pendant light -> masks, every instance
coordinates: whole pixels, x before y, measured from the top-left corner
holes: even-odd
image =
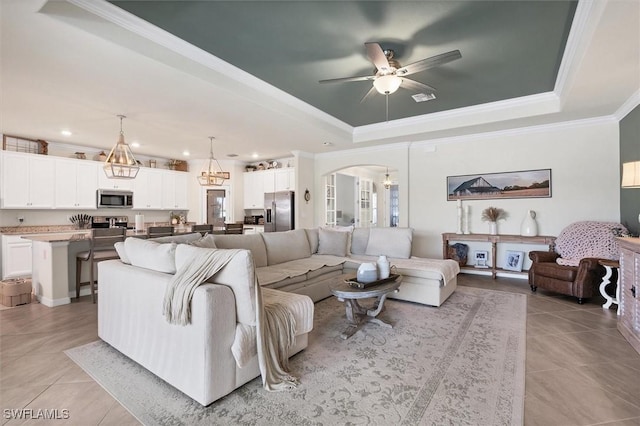
[[[225,180],[230,179],[230,172],[223,172],[218,160],[214,158],[213,151],[213,141],[214,137],[209,137],[210,141],[210,155],[207,169],[202,171],[200,175],[197,179],[200,185],[205,186],[222,186]],[[214,161],[217,166],[217,171],[214,166]]]
[[[117,115],[120,119],[120,134],[117,142],[108,155],[103,167],[106,176],[110,179],[132,179],[136,178],[139,168],[137,161],[136,161],[130,148],[125,142],[122,127],[122,120],[127,117],[123,115]]]
[[[383,185],[385,189],[390,189],[392,182],[390,178],[390,176],[388,172],[388,168],[387,168],[384,181],[383,180]]]

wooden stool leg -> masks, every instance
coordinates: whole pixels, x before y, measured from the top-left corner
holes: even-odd
[[[91,269],[90,278],[90,285],[91,289],[92,303],[96,303],[95,293],[94,282],[94,268],[96,267],[96,263],[93,262],[93,259],[91,259],[90,264]]]
[[[78,299],[80,296],[81,280],[82,260],[81,260],[77,258],[76,261],[76,298]]]

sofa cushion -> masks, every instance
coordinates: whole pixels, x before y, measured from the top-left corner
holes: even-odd
[[[306,274],[292,276],[290,272],[279,269],[277,264],[272,266],[258,268],[256,272],[260,286],[265,286],[271,288],[279,288],[296,283],[303,282],[307,279]]]
[[[242,250],[226,265],[206,281],[209,282],[228,286],[233,291],[236,303],[236,317],[237,322],[248,325],[255,325],[256,312],[255,307],[255,270],[253,266],[253,259],[250,250]],[[180,244],[175,251],[175,263],[177,269],[181,268],[184,263],[189,259],[195,256],[202,251],[217,250],[209,248],[196,247],[192,245]]]
[[[119,256],[121,261],[126,264],[131,264],[131,262],[126,254],[125,246],[124,245],[124,241],[119,241],[114,244],[114,248]]]
[[[369,237],[365,254],[373,256],[385,255],[389,257],[407,259],[411,257],[412,232],[412,228],[407,228],[390,227],[386,228],[370,228]]]
[[[152,238],[148,240],[159,243],[167,243],[171,242],[180,243],[188,243],[199,240],[203,236],[199,233],[186,233],[184,234],[180,234],[162,237]]]
[[[266,248],[261,234],[243,234],[217,235],[213,235],[216,247],[218,248],[225,249],[247,249],[251,251],[256,267],[263,267],[268,265]]]
[[[176,271],[175,257],[176,243],[159,243],[151,240],[147,240],[131,237],[126,239],[124,243],[125,255],[130,261],[131,265],[166,273],[174,274]]]
[[[319,228],[319,241],[317,254],[324,255],[331,255],[343,257],[347,255],[348,251],[348,247],[350,232],[337,231],[323,228]]]
[[[318,228],[315,228],[311,229],[305,229],[309,243],[311,251],[311,255],[317,253],[319,240],[319,235]]]
[[[365,255],[367,246],[369,240],[369,236],[370,228],[355,228],[353,231],[351,241],[351,248],[350,253],[357,255]]]
[[[195,241],[192,241],[190,244],[197,247],[208,248],[217,248],[214,236],[210,234],[208,234]]]
[[[307,235],[304,229],[299,229],[282,232],[270,232],[261,234],[266,248],[267,258],[267,264],[270,266],[280,264],[289,261],[311,257],[311,251]]]

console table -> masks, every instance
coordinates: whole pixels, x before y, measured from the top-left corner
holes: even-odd
[[[619,298],[619,315],[617,327],[620,332],[624,337],[634,348],[640,354],[640,238],[618,238],[618,242],[620,247],[620,267],[619,271],[620,275]]]
[[[526,274],[528,271],[518,272],[509,270],[505,270],[496,266],[497,244],[503,243],[520,244],[532,244],[547,245],[549,251],[554,251],[556,237],[550,236],[531,236],[509,235],[473,234],[442,233],[443,247],[443,259],[449,258],[448,249],[450,241],[465,242],[485,242],[491,244],[491,261],[487,268],[491,272],[492,278],[496,279],[497,272],[502,271],[518,274]],[[464,266],[460,269],[469,269],[480,270],[471,266]]]

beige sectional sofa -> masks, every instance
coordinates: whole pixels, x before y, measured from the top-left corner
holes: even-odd
[[[412,228],[342,228],[339,232],[333,228],[316,228],[273,233],[238,235],[210,235],[211,243],[219,248],[243,248],[251,250],[256,264],[256,272],[262,287],[308,295],[315,301],[331,296],[330,287],[343,274],[355,275],[359,265],[364,262],[375,262],[381,254],[387,256],[403,279],[399,292],[389,297],[438,307],[456,290],[459,265],[454,260],[428,259],[411,256]]]
[[[411,257],[412,230],[407,228],[379,228],[336,231],[332,229],[319,228],[275,233],[239,235],[208,235],[203,238],[198,234],[149,240],[130,238],[116,245],[121,259],[99,263],[98,336],[127,356],[203,405],[207,405],[232,391],[260,374],[256,349],[256,301],[255,280],[257,276],[265,306],[270,303],[285,304],[294,315],[296,324],[295,342],[288,354],[293,355],[307,346],[308,334],[313,327],[313,302],[331,296],[330,286],[344,279],[344,275],[354,276],[359,263],[375,261],[379,255],[386,255],[404,277],[396,298],[439,307],[455,289],[458,264],[452,260],[430,260]],[[170,325],[162,315],[163,298],[167,287],[175,273],[196,250],[241,249],[231,262],[195,290],[191,304],[192,322],[185,326]]]

